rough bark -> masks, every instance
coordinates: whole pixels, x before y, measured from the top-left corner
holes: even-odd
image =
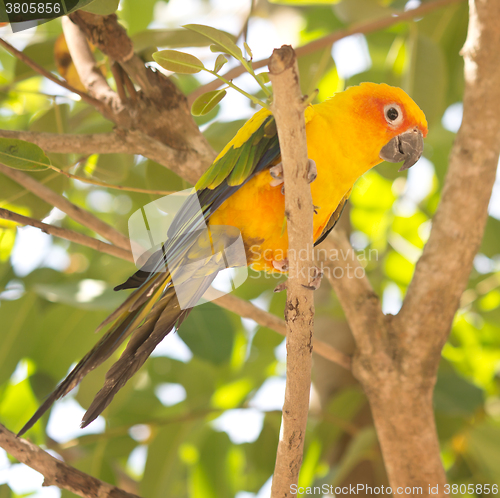
[[[353,360],[353,373],[360,382],[368,396],[391,487],[407,489],[406,495],[429,496],[429,485],[438,487],[438,496],[445,496],[446,476],[440,459],[439,446],[432,407],[432,395],[442,348],[448,337],[461,295],[467,284],[474,257],[479,247],[487,219],[487,209],[495,177],[500,151],[500,85],[500,59],[497,48],[500,44],[498,21],[500,17],[500,3],[495,0],[471,0],[469,32],[464,49],[466,87],[465,91],[463,123],[453,147],[441,202],[434,220],[430,238],[416,267],[415,273],[400,313],[396,316],[382,314],[378,299],[365,279],[329,278],[339,297],[357,344],[357,350]],[[337,232],[328,243],[345,251],[349,249],[348,241]]]
[[[290,486],[297,485],[299,472],[301,466],[309,406],[311,375],[314,310],[313,291],[304,287],[309,284],[313,242],[313,207],[309,183],[306,178],[308,162],[303,99],[300,91],[298,69],[295,53],[289,45],[273,51],[268,67],[274,93],[272,109],[277,126],[284,172],[285,212],[287,219],[289,272],[285,313],[287,331],[286,338],[287,353],[285,398],[282,414],[282,424],[271,491],[271,498],[296,496]],[[305,249],[308,257],[299,257]]]
[[[140,130],[142,136],[166,146],[175,152],[178,171],[192,182],[196,181],[211,163],[215,156],[213,151],[199,130],[190,113],[186,98],[168,78],[151,68],[145,66],[143,62],[133,51],[132,43],[122,26],[118,23],[116,15],[98,16],[82,11],[77,11],[69,16],[70,20],[63,25],[70,53],[77,66],[82,82],[89,92],[114,110],[114,121],[124,133]],[[118,94],[110,90],[106,82],[99,77],[93,67],[94,61],[86,46],[81,39],[83,35],[104,53],[123,68],[125,78],[129,78],[140,88],[136,91],[129,87],[130,98],[124,103]],[[167,167],[176,167],[174,162]]]

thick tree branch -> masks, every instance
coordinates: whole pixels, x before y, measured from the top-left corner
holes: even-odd
[[[287,219],[289,274],[285,315],[287,331],[286,338],[287,356],[285,397],[282,416],[282,427],[277,453],[271,493],[272,498],[294,496],[289,487],[297,483],[302,460],[310,397],[314,311],[313,290],[305,287],[310,284],[313,240],[313,208],[310,187],[306,177],[308,162],[303,99],[300,91],[298,68],[294,50],[289,46],[284,46],[280,49],[275,49],[270,59],[269,72],[274,92],[272,109],[277,126],[284,172],[285,212]],[[306,249],[308,258],[300,258],[301,250]]]
[[[139,148],[142,144],[141,154],[163,164],[192,181],[200,177],[214,159],[215,154],[192,118],[185,97],[175,85],[161,73],[145,66],[142,60],[133,53],[132,43],[122,26],[118,23],[116,15],[100,16],[81,11],[77,11],[69,16],[75,27],[67,32],[69,36],[79,38],[82,31],[87,38],[104,53],[121,65],[125,72],[141,89],[123,104],[117,94],[112,105],[121,111],[113,118],[120,128],[119,132],[125,132],[125,138]],[[81,43],[68,43],[70,52],[80,74],[79,64],[92,65],[88,51]],[[166,158],[160,153],[149,152],[149,142],[160,142],[165,147]]]
[[[202,157],[192,151],[185,151],[170,147],[138,131],[118,129],[114,133],[80,134],[63,134],[10,130],[0,130],[0,138],[15,138],[31,142],[42,148],[46,152],[83,154],[81,155],[115,153],[138,154],[148,158],[166,167],[192,184],[196,183],[202,171],[206,169],[208,162],[208,157]]]
[[[85,155],[108,153],[116,153],[135,154],[136,152],[131,146],[116,133],[74,134],[65,134],[11,130],[0,130],[0,137],[5,138],[11,138],[23,140],[36,144],[46,152],[51,153],[71,153]]]
[[[422,16],[430,12],[465,0],[437,0],[427,2],[416,8],[403,12],[394,13],[387,17],[371,20],[338,30],[334,32],[295,49],[296,56],[301,57],[312,53],[323,48],[330,46],[335,42],[354,34],[366,34],[390,27],[395,24],[405,21],[409,21]],[[190,104],[200,95],[209,91],[215,90],[225,84],[218,78],[198,88],[187,97]],[[226,80],[231,80],[245,73],[246,69],[240,65],[226,72],[223,76]],[[252,66],[254,70],[264,67],[269,63],[269,59],[263,59],[258,61],[253,62]]]
[[[337,229],[331,232],[330,236],[321,244],[320,249],[326,249],[327,254],[333,251],[342,255],[339,259],[332,260],[328,258],[324,261],[325,267],[325,275],[334,289],[343,309],[356,341],[358,350],[368,355],[372,353],[376,345],[374,341],[378,343],[384,338],[380,335],[385,328],[385,317],[382,312],[379,298],[373,289],[350,244],[345,233]],[[342,270],[337,273],[336,268]],[[373,331],[367,334],[366,330]]]
[[[0,446],[20,462],[44,475],[44,486],[54,485],[67,490],[84,498],[139,498],[139,497],[82,472],[57,459],[37,446],[22,438],[19,438],[0,424]]]
[[[488,206],[495,178],[500,150],[500,59],[497,52],[500,42],[500,31],[497,26],[500,15],[500,3],[495,0],[479,0],[470,2],[470,21],[467,40],[463,49],[465,81],[464,106],[463,120],[450,156],[450,163],[439,208],[433,220],[433,225],[429,240],[418,263],[398,320],[407,329],[410,339],[424,341],[427,345],[422,355],[438,355],[449,333],[453,317],[458,307],[460,297],[466,286],[474,258],[482,239],[488,214]]]
[[[464,51],[466,80],[463,123],[452,150],[449,168],[440,204],[434,219],[430,238],[418,263],[401,311],[397,316],[382,315],[376,298],[364,279],[333,279],[332,283],[337,290],[358,347],[353,359],[353,374],[361,382],[368,398],[392,489],[409,486],[422,488],[421,496],[429,496],[429,485],[438,487],[438,496],[445,497],[446,476],[442,465],[433,411],[432,396],[442,349],[447,338],[485,228],[489,200],[495,178],[500,150],[500,70],[497,48],[500,44],[500,32],[497,25],[500,18],[500,3],[496,0],[471,0],[469,32]],[[332,243],[348,246],[336,233]]]
[[[23,172],[8,167],[0,163],[0,172],[13,180],[34,194],[48,203],[64,212],[73,219],[79,223],[91,229],[120,248],[130,251],[130,243],[129,239],[109,225],[98,218],[88,211],[75,205],[67,199]]]

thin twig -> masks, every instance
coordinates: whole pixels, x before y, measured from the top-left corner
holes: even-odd
[[[106,112],[104,104],[86,93],[77,89],[65,81],[58,78],[20,51],[1,38],[0,39],[0,44],[8,51],[17,58],[33,69],[33,70],[62,87],[80,96],[82,100],[93,106],[102,112]]]
[[[27,141],[36,144],[46,152],[63,153],[73,153],[85,155],[113,153],[135,154],[144,156],[169,169],[193,184],[197,181],[211,160],[216,156],[212,152],[210,157],[204,158],[197,154],[194,149],[188,153],[182,149],[175,149],[137,130],[120,130],[110,133],[82,134],[61,134],[40,132],[5,130],[0,130],[0,138],[14,138]]]
[[[136,153],[129,144],[114,132],[108,133],[82,134],[63,134],[43,132],[37,132],[17,130],[0,130],[0,138],[14,138],[30,142],[37,145],[47,152],[89,155],[93,154],[110,153],[121,153],[132,154]]]
[[[124,87],[124,82],[123,73],[120,65],[115,61],[111,63],[111,70],[116,84],[117,92],[122,102],[126,102],[127,98],[126,93]]]
[[[112,227],[95,216],[90,212],[73,204],[67,199],[23,172],[8,167],[0,163],[0,172],[7,176],[46,202],[64,212],[79,223],[91,229],[103,237],[119,247],[126,250],[130,250],[130,243],[129,239]]]
[[[152,190],[136,187],[117,185],[110,184],[106,182],[90,178],[75,175],[53,165],[50,165],[49,168],[71,179],[90,184],[106,188],[132,192],[138,193],[142,193],[154,195],[169,195],[177,192],[175,191]]]
[[[39,229],[48,234],[79,244],[96,250],[100,252],[114,256],[121,259],[133,262],[133,258],[131,252],[116,246],[82,234],[78,232],[44,223],[38,220],[18,214],[4,208],[0,208],[0,219],[9,220],[24,226],[31,226]]]
[[[283,336],[286,336],[286,325],[284,320],[268,312],[257,307],[252,303],[239,298],[231,294],[227,294],[213,301],[214,303],[244,318],[248,318],[253,320],[262,326],[273,330]],[[313,352],[339,365],[348,370],[351,370],[351,358],[345,354],[324,342],[314,338],[313,341]]]
[[[302,57],[323,48],[327,47],[339,40],[354,34],[365,34],[387,28],[393,25],[404,21],[408,21],[424,15],[434,10],[456,3],[465,1],[463,0],[437,0],[425,3],[417,8],[403,12],[393,12],[390,16],[357,24],[334,32],[295,49],[296,57]],[[188,101],[190,104],[200,95],[206,92],[214,90],[222,86],[223,82],[217,78],[193,91],[188,97]],[[230,70],[222,76],[227,80],[231,80],[245,73],[246,69],[241,65]],[[269,59],[263,59],[251,63],[254,70],[264,67],[269,63]]]

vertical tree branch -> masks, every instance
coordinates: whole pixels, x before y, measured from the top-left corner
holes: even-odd
[[[290,489],[291,485],[297,484],[299,471],[301,466],[309,405],[311,377],[313,323],[314,317],[313,291],[305,288],[309,283],[309,272],[313,243],[313,208],[310,188],[306,178],[308,162],[303,99],[300,91],[298,69],[294,51],[289,45],[274,51],[269,64],[270,76],[274,91],[274,100],[272,108],[276,121],[284,170],[285,202],[285,211],[287,219],[288,239],[289,279],[287,283],[287,301],[285,311],[287,330],[287,375],[284,405],[282,415],[282,429],[277,454],[271,494],[273,498],[295,496]],[[300,249],[307,249],[307,258],[299,258]]]
[[[498,51],[500,44],[500,2],[496,0],[470,0],[470,19],[467,39],[463,49],[465,84],[463,121],[451,153],[449,168],[439,208],[433,220],[433,229],[418,264],[400,315],[401,323],[410,329],[412,339],[425,336],[429,347],[439,352],[448,335],[452,319],[459,304],[459,299],[466,286],[475,254],[479,248],[488,216],[488,206],[495,178],[500,150],[500,57]]]
[[[500,61],[497,48],[500,44],[498,21],[500,17],[500,3],[496,0],[470,0],[470,20],[468,36],[464,49],[466,85],[465,89],[463,124],[453,147],[441,202],[433,223],[431,235],[417,266],[401,311],[397,316],[381,314],[376,296],[371,297],[370,289],[361,281],[331,278],[332,283],[342,303],[357,344],[357,350],[353,360],[353,374],[361,383],[368,397],[391,487],[398,495],[445,496],[446,475],[442,465],[433,409],[432,398],[442,348],[449,334],[461,295],[467,284],[474,257],[479,247],[486,223],[488,204],[495,178],[500,150]],[[348,241],[334,236],[332,242],[349,251]]]

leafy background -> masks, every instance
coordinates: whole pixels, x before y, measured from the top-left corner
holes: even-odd
[[[105,412],[86,432],[77,429],[83,411],[103,382],[106,366],[91,373],[78,389],[58,404],[27,435],[81,470],[149,498],[170,496],[210,498],[267,496],[274,465],[284,387],[284,348],[282,336],[210,304],[196,308],[179,333],[169,336]],[[387,313],[397,313],[428,234],[444,181],[449,151],[460,123],[463,82],[460,49],[465,41],[468,13],[465,1],[432,12],[416,22],[397,24],[384,30],[357,35],[300,58],[301,83],[305,94],[319,88],[319,100],[360,81],[385,82],[403,87],[425,111],[430,127],[423,159],[405,175],[398,174],[394,165],[382,164],[358,181],[342,223],[351,230],[351,242],[361,254],[371,254],[366,269]],[[19,430],[47,394],[97,340],[92,331],[124,297],[110,290],[133,271],[130,264],[73,244],[0,220],[0,421],[13,431]],[[500,408],[499,389],[500,341],[500,185],[495,190],[486,233],[443,356],[434,400],[442,457],[451,484],[500,484]],[[388,484],[364,393],[346,372],[316,357],[311,409],[300,486],[349,483]],[[98,14],[116,12],[146,62],[158,48],[181,48],[212,65],[216,58],[194,32],[179,29],[182,24],[197,22],[217,27],[238,36],[243,32],[250,8],[249,0],[169,0],[97,0],[84,7]],[[340,2],[258,1],[253,5],[246,38],[256,59],[268,57],[272,49],[286,42],[298,46],[355,23],[390,16],[392,9],[419,6],[417,0],[344,0]],[[62,89],[42,79],[3,50],[0,54],[0,128],[82,134],[111,131],[112,125]],[[120,185],[169,190],[185,189],[188,185],[159,164],[141,157],[112,154],[83,158],[70,154],[49,154],[52,164],[77,174]],[[128,215],[159,196],[118,191],[84,184],[49,170],[30,174],[127,234]],[[231,90],[226,97],[209,115],[197,119],[214,148],[219,151],[253,110],[249,102]],[[54,47],[61,32],[60,20],[55,20],[12,36],[9,26],[1,28],[1,35],[49,70],[56,70]],[[0,206],[65,227],[82,230],[76,222],[0,175]],[[13,461],[0,449],[0,497],[72,495],[53,487],[41,488],[42,477]],[[325,281],[317,296],[317,335],[349,350],[351,341],[337,300]],[[236,294],[282,316],[284,296],[271,293],[276,281],[253,272]],[[176,83],[188,94],[209,78],[203,74],[174,76]],[[251,93],[258,95],[260,88],[244,76],[238,80]],[[96,53],[113,85],[105,58]]]

